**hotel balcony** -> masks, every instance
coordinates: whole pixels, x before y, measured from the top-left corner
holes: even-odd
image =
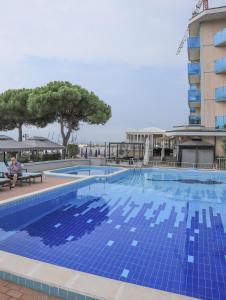
[[[200,107],[201,103],[201,93],[199,89],[194,89],[191,87],[192,88],[188,90],[188,102],[190,107]]]
[[[194,107],[190,107],[190,113],[195,113],[196,112],[196,108]]]
[[[226,57],[219,59],[215,61],[215,70],[216,74],[222,74],[226,73]]]
[[[226,101],[226,86],[218,88],[215,89],[215,98],[217,102]]]
[[[190,115],[189,118],[189,125],[199,125],[201,123],[201,119],[199,115]]]
[[[195,84],[200,83],[200,64],[198,63],[189,63],[188,66],[188,73],[189,83],[191,84]]]
[[[198,36],[192,36],[194,37],[190,37],[187,39],[188,53],[188,57],[190,61],[199,60],[200,58],[200,37]]]
[[[214,45],[219,47],[222,46],[226,46],[226,27],[224,30],[217,33],[216,34],[214,37]]]

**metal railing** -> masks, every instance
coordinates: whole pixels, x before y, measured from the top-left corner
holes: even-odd
[[[195,163],[181,162],[181,163],[174,161],[176,162],[160,161],[153,161],[149,162],[149,165],[153,167],[164,167],[181,168],[186,168],[203,169],[216,169],[217,167],[216,163]]]
[[[218,158],[216,159],[217,163],[217,169],[222,170],[226,170],[226,158]]]
[[[130,167],[136,168],[149,167],[177,168],[181,168],[186,169],[184,168],[201,169],[211,169],[215,170],[218,169],[222,170],[226,170],[226,158],[222,158],[224,159],[217,159],[216,163],[196,163],[180,162],[182,163],[175,161],[161,161],[159,160],[149,161],[148,165],[143,166],[143,161],[138,159],[134,160],[127,161],[118,159],[117,161],[112,159],[110,160],[106,160],[106,164],[109,165],[114,165]]]

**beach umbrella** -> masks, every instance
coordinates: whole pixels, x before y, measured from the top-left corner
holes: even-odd
[[[101,153],[100,152],[100,148],[98,148],[98,155],[99,157]]]
[[[149,138],[147,138],[145,144],[145,150],[143,162],[144,165],[148,165],[149,161],[150,146],[150,142]]]
[[[80,154],[81,152],[81,157],[85,156],[84,155],[83,147],[82,146],[81,150]]]
[[[97,149],[95,149],[95,157],[99,156],[98,155]]]

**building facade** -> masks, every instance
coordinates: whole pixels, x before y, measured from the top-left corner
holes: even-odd
[[[206,10],[191,19],[189,23],[188,54],[189,61],[188,68],[188,78],[190,87],[188,93],[188,102],[190,110],[189,121],[189,125],[197,125],[199,124],[205,127],[220,129],[226,128],[226,7],[220,7]]]

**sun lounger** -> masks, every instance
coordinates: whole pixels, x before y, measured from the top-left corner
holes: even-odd
[[[27,169],[22,169],[23,173],[22,171],[22,176],[30,176],[31,180],[32,178],[34,183],[36,178],[40,178],[41,183],[42,181],[42,173],[38,173],[34,172],[36,173],[32,172],[28,172]]]
[[[31,179],[33,179],[34,182],[36,180],[34,179],[40,177],[42,183],[42,173],[33,173],[27,172],[27,170],[26,169],[22,169],[22,174],[18,176],[18,181],[31,183]],[[0,172],[2,176],[0,177],[4,177],[4,174],[9,173],[9,171],[5,163],[4,162],[0,162]]]
[[[1,187],[6,186],[8,186],[11,190],[11,180],[7,178],[0,178],[0,185]]]

